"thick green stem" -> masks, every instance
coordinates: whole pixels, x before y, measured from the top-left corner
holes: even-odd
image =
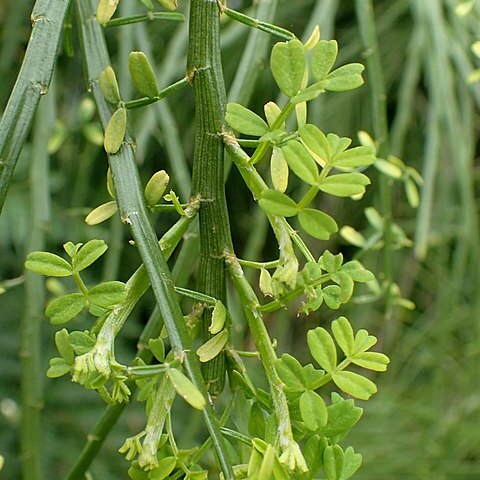
[[[221,61],[219,38],[219,11],[215,1],[207,0],[193,0],[191,4],[190,19],[190,27],[187,70],[193,84],[195,95],[195,140],[192,185],[192,194],[200,196],[202,203],[199,215],[200,237],[200,260],[197,289],[226,303],[226,279],[224,263],[222,256],[225,249],[232,250],[232,246],[224,187],[224,151],[221,133],[224,129],[226,97]],[[202,366],[205,382],[212,397],[217,396],[223,389],[225,378],[225,357],[222,353]],[[211,336],[207,329],[210,323],[209,313],[204,313],[203,332],[205,341]]]
[[[20,152],[31,126],[36,109],[41,96],[47,93],[51,79],[64,19],[70,2],[69,0],[37,0],[32,13],[33,28],[23,63],[13,90],[0,123],[0,214],[3,207],[6,195]]]

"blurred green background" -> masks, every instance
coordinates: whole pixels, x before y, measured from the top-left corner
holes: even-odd
[[[479,62],[472,47],[480,38],[480,1],[441,0],[375,0],[375,18],[388,106],[389,152],[423,175],[419,207],[413,208],[405,191],[409,169],[390,167],[390,177],[372,167],[368,171],[372,184],[362,201],[333,201],[321,206],[332,212],[339,224],[352,226],[368,240],[379,233],[363,213],[366,207],[374,207],[383,215],[391,215],[378,185],[391,194],[392,220],[398,227],[393,249],[387,250],[373,240],[363,248],[350,245],[340,234],[329,242],[309,242],[317,257],[325,248],[343,253],[346,258],[358,257],[383,283],[386,265],[392,264],[392,277],[402,295],[393,292],[393,307],[372,291],[357,291],[356,303],[339,313],[347,315],[356,328],[365,327],[379,338],[380,348],[392,358],[389,370],[376,378],[380,392],[364,405],[364,417],[347,439],[364,457],[364,465],[355,477],[360,480],[471,480],[480,478],[480,269],[478,217],[478,167],[480,82],[467,81]],[[21,414],[19,344],[20,323],[28,316],[29,294],[25,287],[23,263],[31,241],[32,223],[31,183],[38,180],[31,161],[40,148],[49,148],[48,196],[43,206],[46,249],[59,253],[65,241],[84,242],[91,238],[104,238],[110,247],[106,257],[90,271],[91,279],[127,279],[138,265],[137,253],[127,242],[128,236],[118,220],[87,228],[83,218],[94,207],[109,200],[105,186],[106,160],[93,105],[86,91],[73,16],[68,20],[51,90],[41,102],[34,129],[22,153],[0,222],[0,388],[0,452],[7,461],[0,478],[20,479],[18,456],[19,418]],[[193,135],[192,92],[185,92],[135,113],[132,127],[138,143],[138,156],[144,181],[163,167],[172,176],[172,186],[183,201],[188,197]],[[63,478],[80,450],[85,437],[104,407],[100,398],[65,379],[42,380],[45,400],[42,425],[46,478]],[[129,51],[142,49],[156,65],[161,88],[184,75],[187,25],[160,22],[109,29],[106,35],[124,99],[134,97],[126,63]],[[350,0],[279,0],[274,22],[306,40],[315,24],[320,24],[323,39],[336,38],[340,48],[339,63],[365,61],[354,2]],[[269,260],[276,256],[276,244],[237,173],[232,170],[226,185],[236,251],[242,258]],[[372,107],[367,77],[365,85],[354,92],[322,95],[309,109],[309,120],[324,130],[357,139],[358,131],[372,132]],[[31,0],[1,0],[0,5],[0,112],[4,109],[23,57],[30,28]],[[126,478],[126,463],[117,451],[126,436],[137,433],[144,424],[143,406],[128,406],[92,468],[95,479]],[[327,324],[339,314],[323,308],[309,317],[297,316],[294,310],[269,317],[268,324],[281,352],[293,350],[307,359],[304,332],[313,326]],[[226,88],[231,87],[250,30],[225,18],[222,42]],[[250,93],[233,84],[229,98],[245,102],[259,114],[266,102],[278,97],[266,60],[257,67],[258,80]],[[135,351],[136,340],[155,304],[148,294],[133,312],[117,343],[118,360],[128,362]],[[53,329],[42,317],[42,372],[53,354]],[[229,6],[254,15],[264,2],[229,0]],[[139,1],[123,0],[119,6],[122,15],[143,10]],[[197,426],[178,424],[187,442],[196,436]],[[165,214],[157,219],[159,235],[172,223]],[[194,272],[179,281],[185,286],[194,286]],[[236,333],[239,341],[250,342],[240,326]],[[78,329],[89,321],[83,317],[75,323]],[[239,311],[239,303],[232,299],[232,312]],[[186,11],[187,2],[180,0],[180,11]]]

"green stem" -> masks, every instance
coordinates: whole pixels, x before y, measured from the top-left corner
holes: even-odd
[[[155,20],[162,20],[179,21],[181,22],[185,20],[184,14],[173,12],[150,12],[147,14],[143,14],[135,15],[124,17],[117,18],[109,20],[105,25],[105,27],[114,27],[138,23],[141,22],[147,22]]]
[[[32,124],[34,114],[41,96],[47,93],[51,79],[64,19],[69,6],[70,0],[37,0],[31,16],[33,24],[32,32],[21,69],[0,123],[0,213],[1,213],[9,185],[23,144]]]
[[[128,137],[117,154],[109,156],[109,162],[115,185],[121,218],[130,228],[151,283],[152,289],[155,296],[168,333],[174,355],[183,358],[183,365],[191,380],[203,395],[207,395],[197,356],[191,346],[191,342],[175,292],[171,276],[160,249],[156,235],[147,213],[135,158],[132,140]],[[106,128],[112,112],[100,91],[97,80],[100,74],[110,63],[103,33],[93,14],[95,6],[92,0],[76,0],[79,31],[89,85],[96,101],[102,126]],[[233,473],[218,422],[211,406],[207,401],[202,413],[222,470],[226,480],[233,480]]]
[[[225,249],[233,250],[224,189],[224,151],[222,138],[220,133],[224,131],[224,122],[226,99],[225,87],[223,77],[219,39],[219,11],[215,2],[204,0],[193,0],[191,4],[190,17],[190,40],[188,50],[187,71],[194,87],[195,99],[195,139],[192,184],[192,194],[200,196],[203,202],[199,215],[200,241],[200,259],[197,290],[220,300],[226,305],[226,276],[222,255]],[[225,356],[223,353],[201,366],[209,393],[215,398],[223,390],[225,379]],[[203,336],[205,341],[212,337],[207,328],[210,324],[210,312],[205,312],[203,320]]]
[[[20,433],[20,454],[22,469],[22,479],[40,480],[42,476],[42,434],[40,413],[43,407],[43,374],[41,350],[41,330],[45,301],[44,279],[26,270],[25,275],[25,292],[26,297],[24,314],[21,325],[21,343],[20,348],[21,372],[21,391],[22,411]],[[31,214],[29,235],[26,248],[27,252],[45,249],[45,233],[50,220],[49,177],[49,158],[47,150],[47,142],[53,130],[54,120],[54,103],[53,96],[48,96],[45,102],[41,103],[37,112],[34,132],[30,173],[30,208]]]

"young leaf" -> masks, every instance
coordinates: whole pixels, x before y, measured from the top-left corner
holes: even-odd
[[[105,253],[108,247],[104,241],[98,239],[94,239],[89,241],[79,249],[77,253],[73,259],[73,271],[78,272],[86,268],[92,264],[101,256]]]
[[[127,116],[125,108],[118,108],[113,114],[109,121],[105,131],[104,142],[104,147],[105,151],[109,154],[113,154],[117,153],[121,146],[125,137]]]
[[[336,273],[332,276],[332,280],[339,285],[341,291],[339,297],[339,301],[346,304],[351,297],[353,293],[354,287],[354,282],[352,278],[346,273],[340,271]]]
[[[312,364],[308,364],[303,367],[303,372],[305,380],[304,381],[307,389],[314,390],[318,388],[325,374],[324,370],[319,370],[315,368]]]
[[[260,269],[259,287],[262,293],[266,296],[273,296],[273,292],[272,277],[268,270],[264,268]]]
[[[330,145],[331,152],[332,158],[338,155],[349,147],[352,141],[350,138],[344,137],[340,137],[332,132],[327,135],[327,139]]]
[[[25,264],[25,268],[39,274],[47,276],[62,277],[72,275],[72,267],[66,260],[50,252],[31,252],[27,257]]]
[[[331,273],[336,272],[341,265],[343,257],[337,256],[332,254],[329,250],[325,250],[321,257],[319,259],[319,264],[326,272]],[[337,259],[341,259],[339,263]]]
[[[322,397],[312,390],[305,390],[300,397],[299,405],[302,418],[305,425],[309,430],[316,431],[326,425],[328,417],[327,407]]]
[[[307,124],[299,130],[300,137],[303,143],[308,149],[316,161],[322,166],[329,162],[331,155],[330,144],[324,133],[317,127],[311,124]]]
[[[287,42],[280,42],[275,44],[272,50],[270,64],[272,73],[275,80],[280,89],[287,97],[291,98],[295,96],[301,88],[306,62],[305,52],[303,44],[296,38]]]
[[[320,29],[319,25],[316,25],[313,30],[312,33],[304,45],[305,51],[309,51],[315,47],[318,43],[320,40]]]
[[[325,302],[330,309],[337,309],[341,306],[342,302],[341,303],[342,292],[340,287],[336,285],[329,285],[324,287],[322,291]]]
[[[354,452],[353,447],[348,447],[344,452],[344,464],[342,474],[340,480],[347,480],[353,476],[357,471],[360,467],[362,463],[362,455]]]
[[[126,293],[126,288],[124,282],[114,281],[107,281],[99,284],[90,289],[88,295],[88,301],[92,304],[103,308],[110,309],[114,306],[121,303],[125,299]]]
[[[117,201],[113,200],[98,206],[88,214],[85,221],[89,226],[96,225],[112,217],[118,210]]]
[[[227,312],[225,306],[221,301],[217,300],[214,307],[212,314],[211,323],[208,329],[211,334],[214,335],[218,333],[222,330],[226,320]]]
[[[327,407],[328,415],[328,421],[326,425],[322,430],[322,434],[329,439],[331,443],[337,443],[343,440],[352,428],[357,424],[363,413],[363,409],[359,407],[355,406],[353,399],[344,400],[338,393],[332,392],[332,404]]]
[[[165,360],[165,346],[163,341],[161,337],[154,339],[149,339],[148,344],[148,346],[155,358],[160,362],[164,362]]]
[[[289,166],[296,175],[305,182],[311,185],[315,185],[318,181],[319,175],[317,166],[315,162],[303,145],[299,142],[295,140],[290,140],[286,146],[282,147],[282,151]]]
[[[327,480],[340,480],[342,474],[344,462],[344,453],[341,447],[335,444],[336,445],[330,445],[325,448],[323,455],[324,470],[326,475]]]
[[[342,391],[353,397],[363,400],[368,400],[373,394],[377,392],[377,387],[372,381],[365,377],[354,372],[346,371],[332,372],[332,380]]]
[[[105,25],[110,19],[116,11],[119,1],[120,0],[99,0],[98,6],[96,12],[96,16],[97,20],[101,25]]]
[[[386,371],[388,365],[390,361],[388,357],[382,353],[374,352],[361,352],[352,357],[351,359],[353,363],[364,368],[375,371]]]
[[[341,197],[350,197],[354,195],[363,194],[365,191],[365,186],[370,184],[370,180],[364,174],[358,173],[347,173],[343,174],[338,174],[327,177],[319,184],[319,189],[329,194]]]
[[[55,344],[58,351],[63,359],[68,365],[72,365],[74,360],[74,352],[69,342],[69,335],[67,330],[64,328],[55,333]]]
[[[313,237],[322,240],[328,240],[332,234],[338,231],[338,227],[334,219],[330,216],[318,210],[306,208],[297,213],[300,224],[304,231]]]
[[[325,79],[333,66],[335,62],[338,52],[338,43],[334,40],[321,40],[316,46],[313,51],[311,67],[312,75],[315,80],[318,81]]]
[[[355,351],[355,346],[353,330],[351,325],[347,318],[342,316],[332,322],[332,331],[335,339],[337,343],[347,357],[351,356]]]
[[[178,394],[188,403],[194,408],[201,410],[206,406],[206,400],[196,386],[181,372],[178,369],[172,368],[166,371],[166,373],[173,385]]]
[[[280,115],[281,111],[280,107],[275,103],[275,102],[271,101],[264,105],[264,111],[267,122],[270,128],[272,127],[279,115]],[[285,129],[285,122],[278,126],[281,130]]]
[[[313,330],[309,330],[307,334],[307,344],[312,356],[319,365],[328,373],[333,372],[337,365],[337,354],[334,342],[330,334],[322,327],[318,327]]]
[[[295,392],[301,392],[305,391],[305,385],[303,371],[303,367],[296,358],[288,354],[283,354],[281,358],[276,360],[275,364],[275,368],[281,380],[285,385],[288,391]]]
[[[262,193],[262,198],[259,200],[259,204],[262,209],[269,214],[287,217],[295,216],[298,211],[298,207],[294,200],[282,193],[272,189],[268,189]]]
[[[51,301],[48,305],[45,312],[46,316],[49,318],[51,323],[55,325],[62,324],[67,322],[79,314],[85,306],[86,299],[82,293],[72,293],[57,298]]]
[[[346,273],[356,282],[367,282],[373,280],[375,277],[373,273],[366,269],[360,262],[354,260],[346,263],[342,266],[342,272]]]
[[[160,170],[153,175],[147,183],[144,191],[146,202],[149,207],[153,207],[159,202],[162,197],[169,182],[169,176],[164,170]]]
[[[332,166],[339,168],[354,168],[362,166],[367,166],[372,164],[376,162],[375,152],[375,148],[368,146],[359,146],[344,151],[339,154],[332,159]]]
[[[100,73],[98,80],[99,87],[105,99],[110,103],[116,105],[121,101],[118,84],[115,73],[112,67],[108,66],[107,68]]]
[[[71,366],[62,358],[54,357],[56,358],[51,358],[49,362],[50,366],[48,369],[46,374],[48,378],[57,378],[69,373]]]
[[[355,338],[355,349],[357,353],[366,351],[377,343],[377,339],[374,335],[369,335],[367,331],[363,329],[357,331]]]
[[[158,89],[153,70],[146,56],[142,51],[130,52],[128,63],[129,71],[136,89],[141,93],[148,97],[152,98],[158,96]]]
[[[83,243],[79,243],[75,244],[74,243],[69,241],[62,245],[65,251],[70,257],[71,258],[75,257],[78,252],[78,250],[82,247]]]
[[[329,91],[335,91],[337,92],[351,90],[361,86],[363,83],[362,73],[364,69],[363,65],[356,63],[352,63],[340,67],[329,74],[325,80],[325,89]]]
[[[200,362],[204,363],[209,361],[214,358],[222,351],[226,344],[228,339],[228,330],[224,330],[211,338],[204,344],[198,348],[196,352],[199,357]]]
[[[288,164],[281,148],[274,146],[272,150],[272,155],[270,165],[270,170],[272,182],[274,189],[282,193],[286,191],[288,185],[289,171]]]
[[[95,345],[95,341],[92,337],[88,332],[74,331],[69,334],[69,343],[73,349],[76,355],[82,355],[89,352]]]
[[[264,438],[265,434],[265,418],[262,410],[257,401],[252,403],[248,420],[248,431],[251,436],[260,438]]]
[[[261,136],[268,132],[268,125],[262,118],[252,111],[237,103],[227,103],[226,120],[229,126],[240,133],[253,136]]]

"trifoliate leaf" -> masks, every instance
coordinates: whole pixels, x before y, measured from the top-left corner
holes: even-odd
[[[211,338],[204,344],[198,348],[196,352],[199,358],[200,362],[204,363],[209,361],[216,357],[224,348],[228,340],[228,330],[224,330]]]
[[[321,40],[314,49],[312,57],[311,69],[313,78],[317,81],[325,79],[333,66],[335,62],[338,52],[338,43],[334,40]]]
[[[295,140],[291,140],[281,149],[284,155],[290,169],[302,180],[310,185],[315,185],[317,182],[319,177],[318,168],[314,160],[302,144]]]
[[[368,400],[373,394],[377,392],[377,387],[372,381],[365,377],[354,372],[346,371],[332,372],[332,379],[339,389],[351,396],[363,400]]]
[[[205,407],[206,401],[203,395],[198,389],[183,373],[176,369],[170,369],[166,371],[167,375],[169,378],[178,394],[188,403],[194,408],[201,410]]]
[[[364,69],[363,65],[356,63],[352,63],[340,67],[329,74],[325,80],[325,89],[329,91],[335,91],[337,92],[351,90],[357,88],[363,84],[362,73]]]
[[[86,297],[81,293],[72,293],[57,298],[51,301],[47,306],[45,313],[50,320],[51,323],[55,325],[62,324],[67,322],[79,314],[83,309],[86,303]]]
[[[62,277],[68,276],[72,274],[72,267],[66,260],[50,252],[31,252],[27,257],[25,264],[25,268],[39,274],[47,276]]]
[[[293,97],[298,93],[301,88],[306,64],[305,50],[303,45],[298,39],[294,39],[287,42],[280,42],[275,44],[272,50],[270,64],[272,73],[275,80],[281,91],[289,98]]]
[[[370,182],[369,178],[363,174],[359,173],[346,173],[342,174],[339,174],[328,176],[319,183],[319,189],[329,194],[341,197],[352,197],[350,196],[361,194],[365,192],[365,186],[371,183]]]
[[[260,137],[268,132],[268,125],[260,116],[243,106],[237,103],[227,103],[226,120],[230,127],[243,134]]]
[[[320,428],[326,425],[328,417],[327,407],[322,397],[312,390],[305,390],[300,397],[299,404],[302,419],[306,426],[309,430],[316,431]]]
[[[262,193],[262,197],[259,201],[259,204],[262,209],[269,214],[287,217],[290,217],[296,215],[298,211],[298,207],[294,200],[282,193],[276,190],[268,189]]]
[[[332,234],[338,231],[338,227],[334,219],[327,214],[318,210],[306,208],[298,212],[298,218],[301,226],[304,231],[313,237],[322,240],[328,240]]]
[[[94,209],[89,213],[85,219],[85,222],[90,226],[99,224],[108,219],[112,217],[118,211],[118,207],[117,202],[113,200],[100,205]]]
[[[136,89],[145,96],[152,98],[158,96],[158,89],[155,78],[155,75],[151,66],[145,54],[140,51],[130,52],[128,64],[129,71]]]
[[[312,356],[319,365],[328,373],[333,372],[337,364],[337,353],[334,341],[329,333],[323,327],[318,327],[313,330],[309,330],[307,334],[307,344]]]
[[[77,253],[73,259],[73,269],[76,273],[86,268],[92,264],[101,256],[105,253],[108,248],[107,244],[102,240],[94,239],[89,241],[79,249]]]
[[[117,153],[121,146],[125,137],[127,117],[126,110],[123,108],[118,108],[113,114],[109,121],[105,131],[104,142],[104,147],[105,151],[109,154],[113,154]]]

